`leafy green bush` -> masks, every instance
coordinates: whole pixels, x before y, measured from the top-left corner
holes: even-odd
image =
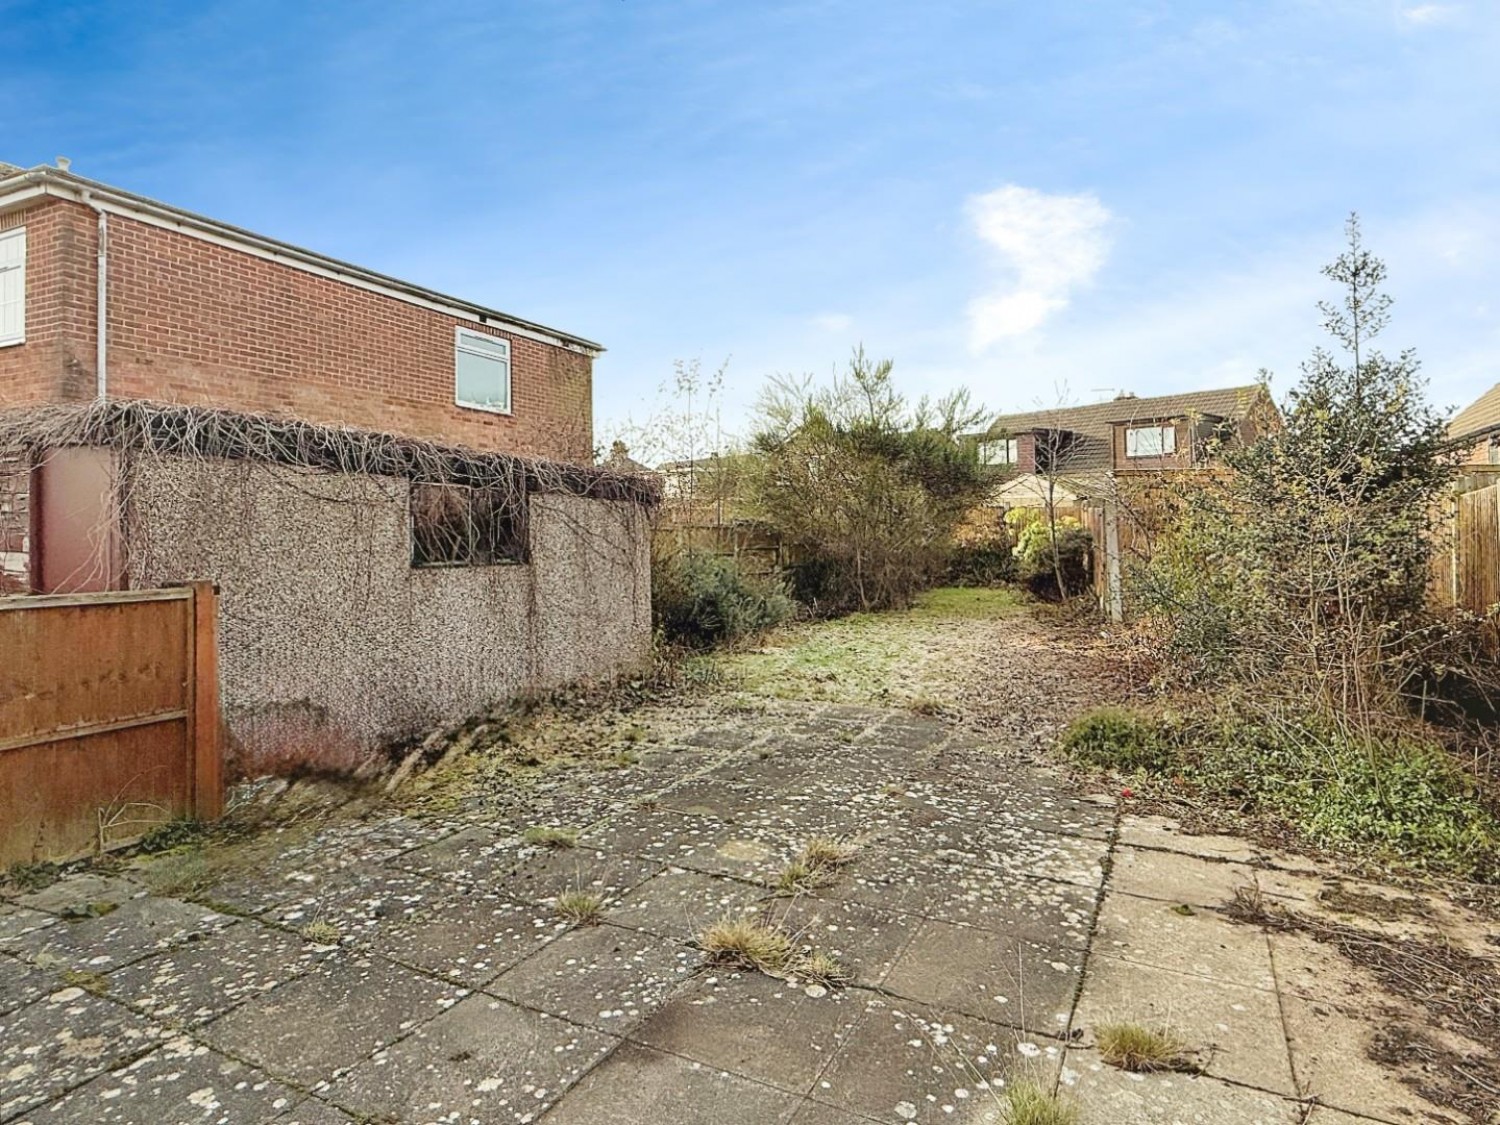
[[[1182,720],[1116,708],[1103,708],[1076,719],[1063,734],[1062,747],[1079,762],[1102,769],[1166,775],[1239,808],[1282,816],[1314,843],[1376,849],[1382,855],[1484,881],[1500,881],[1500,817],[1480,787],[1443,748],[1399,731],[1371,736],[1315,718],[1249,718],[1240,714],[1214,720]]]
[[[1091,712],[1073,721],[1064,732],[1061,745],[1068,754],[1083,764],[1102,769],[1110,769],[1125,773],[1140,771],[1151,773],[1165,772],[1174,763],[1173,749],[1162,733],[1157,720],[1121,708],[1105,707]]]
[[[705,647],[766,630],[790,618],[796,606],[779,582],[747,574],[736,559],[701,551],[686,551],[653,561],[652,594],[657,627],[668,642],[695,647]]]
[[[1091,565],[1092,536],[1077,519],[1062,515],[1051,522],[1043,511],[1034,509],[1014,509],[1006,514],[1006,522],[1015,535],[1014,555],[1017,561],[1019,579],[1037,596],[1066,598],[1086,590],[1092,578]]]
[[[951,585],[976,587],[1004,585],[1015,581],[1018,573],[1018,565],[1012,548],[1005,541],[956,546],[950,554],[946,579]]]

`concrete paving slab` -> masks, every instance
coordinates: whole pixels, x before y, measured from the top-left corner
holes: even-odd
[[[307,1098],[282,1115],[274,1119],[271,1125],[361,1125],[352,1116],[316,1098]]]
[[[108,972],[154,953],[235,925],[240,920],[196,904],[152,896],[128,900],[102,915],[35,930],[14,942],[17,954],[43,968],[68,968],[97,972]]]
[[[689,813],[654,803],[646,807],[630,809],[597,824],[583,834],[580,846],[616,855],[631,855],[654,863],[673,864],[703,848],[712,846],[712,840],[725,829],[717,817]]]
[[[102,907],[116,907],[145,893],[144,888],[134,881],[117,876],[85,871],[73,873],[39,890],[18,896],[15,900],[16,905],[28,909],[73,917],[85,917],[97,915]]]
[[[36,945],[39,941],[32,936],[39,930],[63,924],[56,915],[35,910],[8,905],[0,909],[0,953],[18,954]]]
[[[836,1107],[809,1099],[803,1102],[791,1119],[790,1125],[866,1125],[880,1119],[854,1113]]]
[[[77,1086],[148,1051],[169,1036],[165,1030],[124,1007],[92,995],[73,985],[59,990],[0,1019],[0,1121],[10,1121],[18,1115],[38,1107]]]
[[[754,973],[722,972],[706,977],[675,997],[631,1034],[634,1041],[689,1058],[706,1066],[761,1082],[795,1095],[805,1094],[862,1013],[862,994],[856,991],[829,990],[811,997],[802,986]]]
[[[1440,1122],[1456,1124],[1462,1119],[1431,1104],[1400,1080],[1398,1076],[1368,1056],[1374,1032],[1382,1023],[1360,1018],[1333,1004],[1285,995],[1282,1004],[1294,1072],[1302,1095],[1331,1107],[1387,1122]]]
[[[425,903],[371,940],[374,950],[399,962],[473,988],[480,988],[570,927],[543,904],[520,904],[505,896],[457,886],[450,887],[446,895]]]
[[[1084,1046],[1094,1046],[1097,1027],[1105,1023],[1121,1022],[1172,1029],[1184,1040],[1209,1075],[1290,1097],[1296,1094],[1277,997],[1274,992],[1158,969],[1096,954],[1090,959],[1089,970],[1072,1022]]]
[[[606,913],[609,922],[647,931],[680,942],[691,940],[721,919],[758,914],[766,890],[736,880],[670,866],[625,895]]]
[[[1305,1106],[1263,1091],[1229,1084],[1211,1077],[1176,1074],[1131,1074],[1105,1064],[1093,1050],[1069,1049],[1059,1090],[1076,1100],[1085,1122],[1107,1122],[1111,1125],[1301,1125]]]
[[[117,969],[105,979],[108,995],[174,1027],[195,1027],[312,969],[330,955],[327,947],[315,946],[296,935],[251,920]]]
[[[800,946],[833,955],[850,974],[854,983],[868,987],[878,986],[885,982],[897,961],[908,947],[921,922],[919,918],[879,910],[850,901],[814,896],[800,896],[793,899],[772,900],[765,908],[767,918],[790,934]]]
[[[790,1120],[800,1101],[789,1094],[686,1058],[657,1051],[638,1044],[625,1043],[583,1079],[542,1120],[545,1125],[641,1125],[726,1125],[732,1121],[770,1125]]]
[[[55,976],[8,955],[0,954],[0,1016],[13,1011],[43,996],[59,987]]]
[[[1000,1094],[1004,1082],[1025,1076],[1049,1085],[1059,1070],[1064,1048],[1058,1042],[1029,1038],[1025,1033],[930,1007],[877,996],[868,998],[864,1016],[816,1083],[812,1093],[814,1100],[883,1122],[1003,1122]]]
[[[266,913],[264,917],[277,924],[300,930],[314,924],[337,933],[339,942],[372,942],[385,932],[452,896],[453,887],[442,881],[374,863],[351,866],[309,885],[302,894]]]
[[[302,1084],[315,1083],[353,1065],[452,1006],[466,992],[378,957],[353,955],[346,950],[334,959],[207,1024],[199,1034],[210,1045],[263,1068],[274,1076]]]
[[[475,887],[490,887],[520,862],[522,843],[520,832],[498,831],[490,827],[473,826],[463,829],[440,840],[400,854],[387,860],[388,865],[418,874]]]
[[[938,855],[955,858],[960,862],[1004,873],[1042,877],[1097,888],[1102,881],[1104,863],[1109,851],[1108,842],[1098,839],[1044,831],[1028,826],[994,824],[944,817],[925,827],[922,833],[931,849]]]
[[[702,954],[675,941],[613,925],[586,926],[565,933],[489,984],[487,992],[612,1034],[624,1034],[658,1008],[702,963]]]
[[[1205,908],[1111,892],[1104,900],[1097,920],[1093,948],[1097,952],[1127,961],[1263,989],[1274,989],[1276,983],[1266,936],[1259,927],[1233,922],[1217,912]]]
[[[497,880],[488,888],[524,903],[548,903],[561,894],[578,891],[600,895],[608,906],[615,904],[628,892],[643,883],[663,868],[661,864],[628,856],[621,856],[586,847],[536,850],[502,879]]]
[[[1219,908],[1231,900],[1237,887],[1260,885],[1260,869],[1241,863],[1214,860],[1172,852],[1121,846],[1115,851],[1110,886],[1112,891],[1200,907]],[[1285,893],[1268,891],[1278,901],[1290,901]]]
[[[383,1048],[331,1084],[323,1096],[349,1111],[406,1122],[532,1122],[615,1044],[614,1038],[483,994],[473,994],[390,1047]]]
[[[242,1125],[261,1125],[279,1119],[303,1099],[303,1095],[245,1064],[219,1054],[185,1036],[176,1037],[133,1063],[102,1075],[33,1114],[35,1125]]]
[[[937,921],[924,921],[884,982],[884,987],[903,998],[944,1010],[1051,1036],[1065,1035],[1084,964],[1084,952],[1069,947],[1047,946],[1030,940]]]
[[[1202,858],[1220,859],[1248,863],[1265,857],[1265,853],[1241,837],[1211,834],[1199,835],[1185,832],[1178,821],[1165,816],[1128,814],[1121,817],[1118,838],[1120,844],[1136,847],[1171,851]]]

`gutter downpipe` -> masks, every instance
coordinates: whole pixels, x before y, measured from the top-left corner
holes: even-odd
[[[91,193],[86,190],[81,193],[81,200],[97,214],[97,225],[96,354],[96,397],[100,402],[107,398],[107,365],[108,343],[107,333],[108,263],[108,231],[107,212],[95,202]]]

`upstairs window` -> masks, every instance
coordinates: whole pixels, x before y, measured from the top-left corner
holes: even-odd
[[[25,341],[25,319],[26,233],[24,227],[0,233],[0,346],[20,344]]]
[[[511,372],[510,343],[505,339],[458,327],[455,338],[455,401],[459,406],[501,413],[511,413]]]
[[[481,566],[525,562],[527,557],[526,497],[513,495],[507,490],[470,488],[456,485],[413,483],[410,491],[412,565],[416,567]]]
[[[1131,426],[1126,429],[1126,455],[1131,458],[1158,457],[1173,454],[1176,450],[1176,427],[1170,424],[1155,424],[1146,426]]]
[[[1005,466],[1018,464],[1019,459],[1019,440],[1015,438],[983,441],[978,443],[978,452],[981,465],[990,466]]]

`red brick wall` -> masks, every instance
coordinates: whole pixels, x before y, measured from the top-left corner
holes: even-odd
[[[289,415],[563,460],[588,461],[592,452],[591,357],[451,316],[112,213],[109,219],[109,328],[108,387],[111,397],[135,397]],[[36,210],[39,237],[28,220],[28,341],[19,348],[0,350],[0,402],[88,398],[94,391],[94,213],[79,204],[54,202]],[[511,340],[512,415],[464,409],[454,403],[454,327],[458,325]]]
[[[22,211],[0,217],[0,231],[25,226],[27,247],[26,278],[26,342],[0,348],[0,408],[89,398],[94,392],[94,353],[96,229],[91,211],[60,201],[45,201]]]

